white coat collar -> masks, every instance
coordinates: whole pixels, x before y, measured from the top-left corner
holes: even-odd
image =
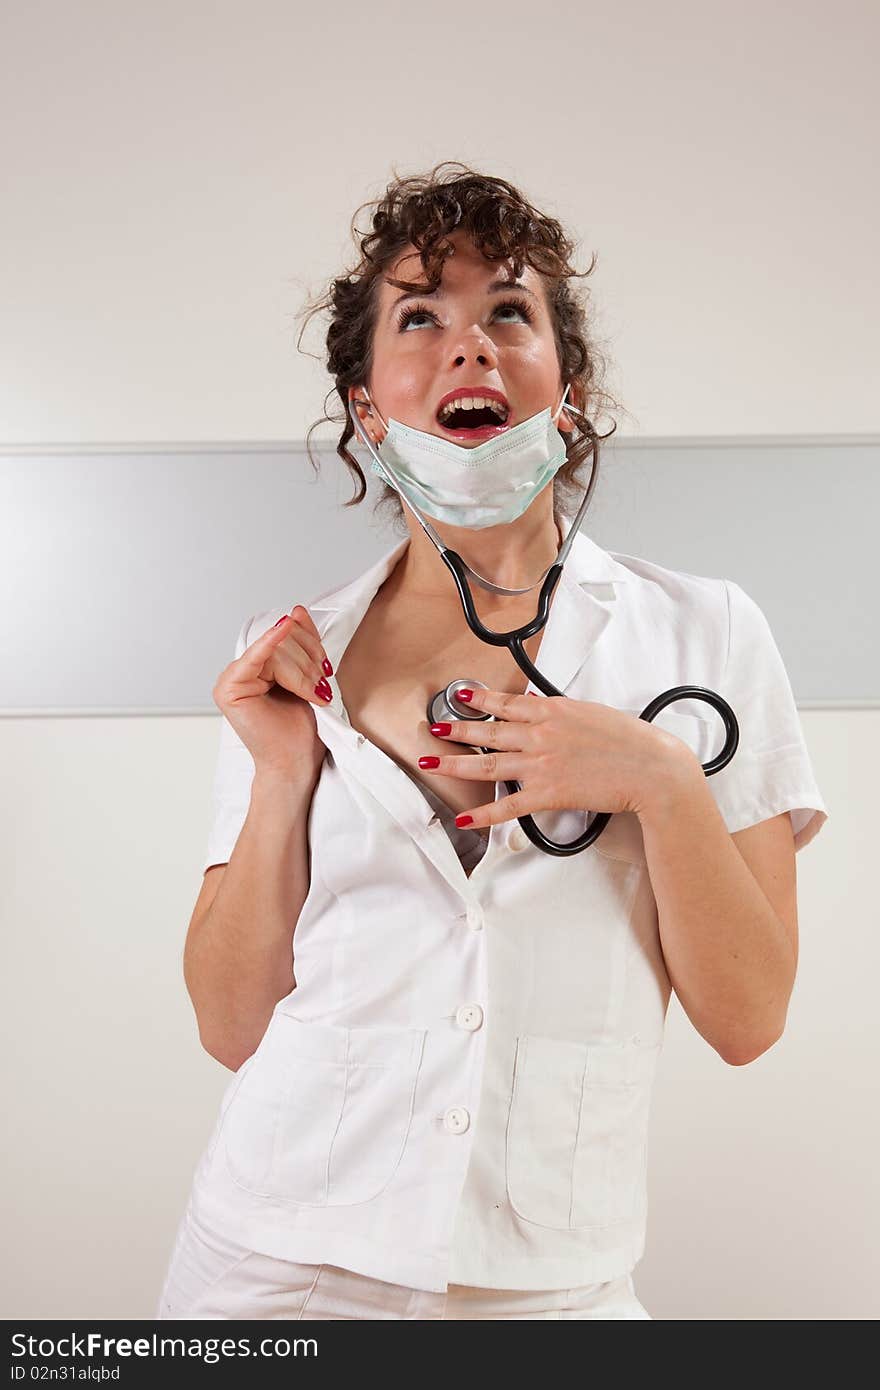
[[[365,612],[375,594],[388,577],[410,543],[408,535],[360,574],[343,585],[323,593],[308,605],[311,614],[337,612],[349,607],[360,608],[362,598],[367,598],[360,616]],[[632,579],[633,575],[581,529],[576,536],[564,567],[560,583],[567,577],[582,585],[620,584]],[[570,519],[564,518],[561,523],[563,538],[567,535],[571,525]]]
[[[554,594],[537,661],[538,668],[563,693],[577,675],[614,612],[617,588],[635,576],[581,530],[575,537]],[[410,542],[408,535],[353,580],[316,598],[308,606],[334,670],[338,669],[344,652],[380,586],[385,582]],[[571,523],[567,518],[562,521],[563,536],[567,535]]]

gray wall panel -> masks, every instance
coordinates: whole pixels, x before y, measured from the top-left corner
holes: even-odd
[[[341,506],[351,493],[343,465],[325,444],[317,482],[301,445],[206,445],[8,451],[0,456],[0,636],[4,658],[0,672],[0,711],[6,715],[216,712],[210,691],[246,615],[275,605],[291,607],[357,574],[399,537],[372,519],[373,475],[369,500],[354,509]],[[736,579],[767,613],[801,706],[880,703],[876,518],[880,512],[880,440],[854,438],[610,440],[602,453],[602,473],[584,529],[604,547],[690,572]]]

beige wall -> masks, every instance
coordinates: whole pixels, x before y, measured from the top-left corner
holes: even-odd
[[[413,173],[440,159],[462,159],[517,183],[573,230],[582,243],[579,269],[600,256],[591,284],[598,330],[608,339],[619,393],[634,417],[620,428],[648,435],[876,432],[877,192],[870,187],[876,133],[876,56],[880,11],[866,0],[772,5],[746,0],[735,8],[698,0],[592,6],[515,0],[499,12],[454,1],[440,10],[344,0],[315,12],[278,0],[251,5],[157,0],[120,6],[79,0],[73,4],[18,5],[4,20],[0,134],[5,200],[0,282],[6,349],[0,383],[0,442],[298,439],[319,414],[326,383],[319,364],[295,350],[294,313],[348,263],[350,215],[398,170]],[[318,323],[302,346],[320,352]]]
[[[399,16],[398,6],[337,4],[306,31],[300,6],[154,3],[19,6],[6,20],[0,87],[4,211],[0,263],[0,444],[302,439],[329,386],[320,365],[296,352],[293,313],[349,261],[348,218],[392,176],[457,157],[516,182],[581,238],[580,268],[598,250],[592,302],[615,369],[609,383],[632,413],[620,432],[647,435],[833,434],[877,431],[876,193],[868,185],[878,10],[864,3],[738,6],[517,4],[482,18],[467,4]],[[4,1317],[151,1317],[175,1226],[228,1073],[200,1050],[179,963],[208,824],[217,720],[171,717],[0,720],[4,1051],[7,1103]],[[728,1068],[702,1041],[674,1002],[655,1100],[648,1250],[635,1281],[655,1318],[876,1318],[876,1047],[877,911],[871,876],[880,715],[871,709],[804,711],[804,727],[831,821],[799,858],[801,966],[785,1039],[749,1068]],[[51,661],[51,610],[39,639]],[[316,324],[303,346],[321,350]]]

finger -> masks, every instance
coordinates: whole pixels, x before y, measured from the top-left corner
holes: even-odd
[[[298,604],[290,613],[282,616],[277,623],[271,626],[247,648],[241,659],[244,663],[243,669],[248,675],[255,676],[261,671],[272,653],[283,645],[289,637],[293,638],[290,648],[285,651],[285,656],[298,652],[300,657],[295,664],[305,672],[305,679],[309,678],[309,666],[314,670],[314,677],[311,682],[313,688],[325,675],[321,665],[323,649],[319,639],[316,646],[314,637],[297,618],[306,611]]]
[[[333,669],[323,645],[321,637],[307,608],[302,605],[296,605],[292,611],[293,619],[296,625],[296,630],[288,629],[288,635],[294,635],[305,647],[320,668],[322,674],[331,675]]]
[[[227,672],[214,689],[214,698],[220,709],[226,703],[266,694],[276,686],[316,706],[325,707],[332,702],[332,690],[322,676],[323,685],[315,681],[312,672],[297,665],[293,659],[286,655],[282,658],[269,658],[258,671],[249,673]],[[270,660],[275,662],[270,675],[263,674]],[[283,670],[279,668],[279,663],[283,659]]]
[[[455,816],[455,822],[460,828],[467,825],[477,829],[516,819],[537,808],[529,804],[527,792],[519,791]]]
[[[523,730],[516,723],[502,721],[455,720],[451,721],[441,721],[429,726],[431,733],[439,742],[464,743],[506,750],[522,749],[523,745]]]
[[[332,689],[326,677],[316,669],[308,654],[295,643],[282,644],[280,648],[270,659],[268,665],[271,676],[278,685],[316,704],[329,706],[333,697]]]
[[[321,642],[320,634],[306,606],[302,605],[296,605],[292,611],[298,621],[309,633],[316,641],[320,646]]]
[[[496,752],[492,750],[483,754],[443,755],[427,755],[419,759],[419,768],[434,775],[447,776],[471,780],[489,780],[493,781],[522,780],[525,774],[527,759],[521,754],[510,752]],[[430,766],[436,758],[436,766]]]
[[[467,704],[472,708],[508,721],[539,722],[546,718],[542,701],[536,700],[534,704],[528,696],[476,687],[467,695],[467,688],[456,691],[456,699]]]
[[[235,681],[237,694],[242,697],[257,693],[264,693],[274,684],[279,684],[292,693],[316,705],[326,706],[332,699],[332,692],[326,677],[309,652],[300,642],[301,627],[290,614],[286,614],[252,642],[239,659],[229,669]],[[293,641],[287,644],[286,639],[290,635],[293,628]],[[268,668],[271,674],[263,675]]]

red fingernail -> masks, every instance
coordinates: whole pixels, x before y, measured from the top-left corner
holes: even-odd
[[[447,736],[451,734],[451,723],[445,722],[440,722],[431,726],[430,731],[433,735],[440,736]]]
[[[332,693],[326,682],[323,680],[313,688],[316,694],[327,702],[332,701]]]
[[[471,700],[474,693],[473,689],[466,688],[462,688],[455,693],[455,698],[464,702],[467,702]]]
[[[537,692],[531,691],[527,693],[531,696],[537,697]]]
[[[435,768],[439,766],[440,760],[438,756],[423,756],[418,759],[418,764],[420,768]]]
[[[329,660],[325,657],[322,661],[322,668],[327,676],[333,675],[333,669]]]
[[[465,827],[473,822],[473,817],[470,815],[465,813],[461,813],[455,816],[455,823],[457,827]]]
[[[284,615],[272,626],[277,627],[286,621],[289,615]]]

